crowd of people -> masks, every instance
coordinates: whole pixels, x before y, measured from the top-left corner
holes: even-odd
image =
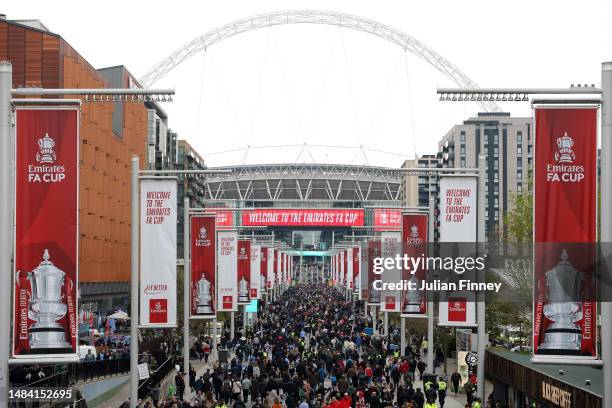
[[[223,345],[234,350],[233,356],[227,364],[216,364],[199,376],[193,368],[187,373],[176,373],[172,394],[167,398],[160,397],[158,389],[144,405],[148,408],[159,407],[311,408],[315,407],[344,408],[375,408],[394,407],[425,408],[444,407],[447,393],[459,391],[458,376],[453,375],[450,379],[428,372],[423,354],[428,344],[421,338],[412,335],[403,354],[400,350],[399,330],[390,323],[389,334],[382,336],[368,335],[372,322],[354,302],[346,301],[341,293],[335,289],[324,285],[296,285],[285,291],[277,300],[264,305],[253,328],[238,334],[233,340],[225,336]],[[197,341],[194,350],[198,357],[208,360],[212,347],[207,341]],[[468,407],[477,408],[484,407],[479,399],[470,397]],[[190,397],[186,398],[187,377]],[[472,395],[475,387],[468,389]]]

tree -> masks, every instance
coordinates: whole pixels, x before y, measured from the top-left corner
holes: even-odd
[[[532,259],[533,237],[533,198],[531,176],[526,191],[512,195],[512,207],[504,216],[505,233],[503,243],[503,266],[497,273],[508,289],[507,296],[500,296],[495,300],[499,303],[492,307],[492,312],[499,315],[498,323],[529,328],[532,316],[533,298],[533,266]]]

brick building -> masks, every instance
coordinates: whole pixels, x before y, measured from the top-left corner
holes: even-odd
[[[135,153],[141,157],[141,168],[145,168],[147,133],[147,110],[143,103],[82,103],[80,125],[80,158],[79,209],[80,237],[79,266],[82,297],[92,296],[97,299],[102,309],[112,308],[115,302],[124,303],[120,295],[129,293],[128,284],[130,277],[130,159]],[[83,57],[60,36],[51,32],[38,20],[13,21],[0,18],[0,60],[11,61],[13,69],[13,87],[78,88],[128,87],[133,79],[128,71],[123,68],[111,81],[87,62]]]

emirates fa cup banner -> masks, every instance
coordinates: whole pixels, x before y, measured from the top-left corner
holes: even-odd
[[[261,246],[253,243],[251,245],[251,254],[250,259],[251,263],[250,268],[250,290],[249,295],[250,299],[260,299],[260,288],[262,285],[261,281],[262,277],[260,272],[261,262],[260,258],[261,254]]]
[[[259,292],[260,298],[263,293],[268,289],[268,258],[269,248],[261,245],[260,254],[260,272],[261,278],[260,276],[261,283]]]
[[[190,236],[191,244],[191,258],[190,262],[191,270],[190,276],[191,282],[191,317],[215,317],[216,313],[216,242],[215,238],[216,234],[216,214],[196,216],[191,216],[191,232]]]
[[[238,304],[248,304],[250,301],[249,291],[250,293],[250,274],[251,262],[250,258],[251,252],[251,240],[238,240],[238,261],[237,276]]]
[[[330,259],[331,261],[331,277],[332,285],[335,285],[337,280],[336,277],[336,254],[332,254]]]
[[[352,265],[353,277],[351,287],[353,289],[353,293],[359,296],[361,292],[360,288],[361,282],[360,278],[361,260],[361,246],[357,246],[352,248],[352,252],[353,266]]]
[[[237,289],[238,283],[238,232],[231,230],[217,231],[217,288],[217,305],[218,311],[238,311],[237,303],[238,293]]]
[[[419,264],[414,271],[407,268],[402,268],[402,278],[403,282],[407,282],[407,287],[404,287],[402,292],[401,309],[402,316],[411,317],[427,317],[427,291],[421,289],[421,283],[427,280],[427,272],[425,266]],[[403,254],[415,259],[419,258],[426,259],[427,255],[428,235],[428,213],[404,213],[402,216],[402,238]]]
[[[346,286],[346,272],[347,274],[346,267],[346,250],[341,250],[339,254],[339,263],[340,267],[339,276],[340,285],[342,286]]]
[[[366,297],[368,305],[373,306],[379,306],[381,302],[381,293],[380,289],[375,287],[375,281],[380,278],[374,272],[374,259],[381,257],[381,241],[369,241],[368,246],[368,254],[367,269],[368,281]]]
[[[368,278],[369,280],[368,267],[369,263],[368,258],[368,243],[362,243],[360,250],[360,263],[359,296],[359,300],[368,300],[368,289],[369,285]]]
[[[400,306],[401,290],[390,288],[389,284],[396,286],[401,283],[401,269],[394,264],[392,268],[386,268],[383,273],[378,276],[382,283],[383,287],[381,291],[381,311],[392,312],[400,312]],[[396,256],[400,254],[401,250],[401,232],[397,231],[383,231],[381,234],[381,256],[384,258],[392,258],[395,260]]]
[[[533,340],[534,361],[546,361],[556,358],[583,360],[597,359],[596,286],[594,279],[596,259],[595,243],[597,239],[597,150],[598,108],[591,106],[537,106],[535,110],[535,167],[534,200],[534,303]]]
[[[476,249],[477,233],[477,177],[442,176],[440,180],[440,234],[439,243],[473,243]],[[471,327],[476,326],[475,293],[468,291],[453,291],[449,293],[440,291],[439,314],[439,326]]]
[[[279,250],[275,248],[273,252],[274,252],[273,257],[273,272],[274,286],[276,286],[280,284],[280,252]]]
[[[75,359],[77,351],[78,311],[76,291],[78,279],[78,145],[79,111],[75,108],[57,108],[30,107],[16,109],[16,147],[14,275],[13,334],[12,356],[23,361],[40,361],[41,356],[51,354],[56,358]]]
[[[177,303],[176,270],[177,253],[176,249],[177,227],[177,179],[141,179],[140,230],[140,326],[149,328],[156,327],[160,328],[176,326]]]

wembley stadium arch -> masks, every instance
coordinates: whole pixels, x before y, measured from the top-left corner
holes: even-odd
[[[318,230],[320,242],[328,244],[334,233],[341,238],[348,234],[355,235],[355,227],[365,228],[359,232],[367,234],[380,228],[380,223],[398,223],[397,212],[401,208],[404,173],[399,169],[372,166],[311,163],[290,164],[236,165],[217,168],[228,172],[190,180],[188,188],[192,189],[193,205],[208,208],[225,209],[223,221],[228,225],[244,226],[245,216],[250,208],[277,208],[284,209],[299,208],[329,210],[340,208],[351,208],[363,210],[363,217],[358,217],[358,225],[285,225],[276,225],[270,228],[287,243],[292,242],[296,227],[309,231]],[[242,33],[262,28],[291,24],[325,24],[365,32],[388,41],[411,53],[430,65],[460,87],[478,87],[478,85],[455,65],[424,43],[399,30],[379,22],[362,17],[338,12],[315,10],[294,10],[262,14],[248,17],[214,28],[184,44],[150,68],[139,80],[144,87],[150,87],[176,67],[214,44]],[[501,111],[494,101],[477,100],[482,109],[490,112]],[[395,224],[382,227],[399,227]]]

